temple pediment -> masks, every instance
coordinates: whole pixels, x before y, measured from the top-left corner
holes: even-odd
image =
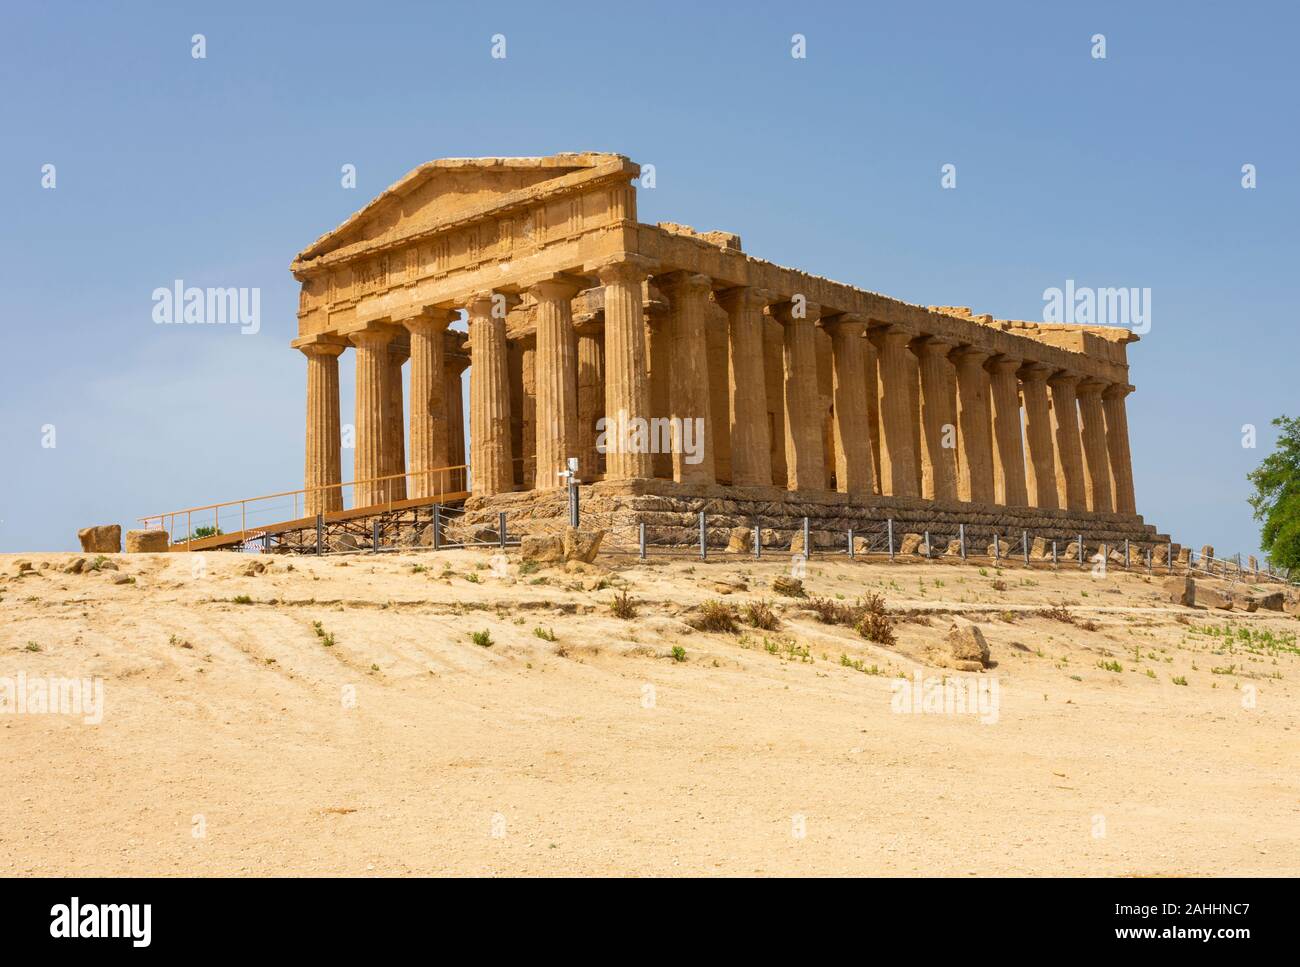
[[[292,265],[296,272],[399,245],[404,241],[463,222],[486,218],[523,206],[553,194],[579,190],[590,181],[616,175],[626,179],[631,162],[621,155],[602,153],[580,153],[524,158],[460,158],[432,160],[412,170],[333,230],[318,239],[299,254]]]

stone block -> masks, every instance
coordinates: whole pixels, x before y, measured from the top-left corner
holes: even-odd
[[[990,650],[980,628],[969,621],[959,620],[950,626],[945,640],[951,656],[959,670],[977,671],[987,667],[990,659]]]
[[[565,557],[564,541],[559,537],[552,535],[526,535],[521,538],[520,556],[525,560],[547,563],[555,563],[562,562]]]
[[[170,543],[168,533],[163,530],[128,530],[125,537],[125,548],[127,553],[160,553],[169,551]]]
[[[563,541],[563,554],[566,561],[578,560],[584,563],[591,563],[595,560],[606,531],[602,529],[593,531],[586,531],[568,527],[565,531]]]
[[[1196,584],[1193,578],[1186,576],[1181,577],[1170,577],[1163,582],[1162,586],[1172,603],[1184,606],[1193,606],[1195,602],[1196,590]]]
[[[87,527],[78,531],[78,536],[83,552],[92,553],[120,553],[122,549],[121,542],[121,526],[116,524]]]

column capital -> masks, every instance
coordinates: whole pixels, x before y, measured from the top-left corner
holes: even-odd
[[[1135,387],[1126,383],[1119,383],[1117,384],[1109,384],[1102,393],[1103,399],[1123,399],[1132,392],[1134,391]]]
[[[785,326],[797,325],[803,323],[813,324],[820,318],[821,308],[819,304],[809,301],[802,303],[803,315],[798,317],[793,314],[797,304],[792,299],[770,304],[769,309],[773,319]]]
[[[344,340],[336,340],[332,336],[329,341],[322,340],[305,343],[296,347],[305,355],[309,357],[336,357],[342,354],[350,345]]]
[[[446,329],[455,318],[456,310],[438,307],[424,307],[417,313],[397,320],[404,328],[410,332],[438,331]]]
[[[956,362],[964,362],[968,365],[972,365],[982,367],[992,354],[988,351],[973,345],[961,345],[949,352],[949,358]]]
[[[396,335],[395,329],[387,325],[375,325],[364,329],[349,333],[347,337],[352,345],[379,348],[386,346]]]
[[[700,292],[706,295],[712,290],[712,280],[710,276],[704,274],[685,271],[674,271],[666,274],[655,276],[655,283],[657,287],[670,293],[686,291],[691,292]]]
[[[716,292],[715,297],[720,305],[729,312],[733,312],[756,309],[761,310],[773,301],[773,293],[768,290],[756,287],[746,286],[738,286]]]
[[[1052,368],[1036,362],[1027,362],[1018,370],[1018,375],[1023,382],[1030,383],[1045,383],[1053,372]]]
[[[623,282],[629,284],[639,284],[656,271],[659,266],[659,261],[648,257],[632,253],[621,253],[597,263],[594,267],[595,274],[602,284],[608,284],[612,282]]]
[[[992,373],[1002,375],[1010,373],[1017,373],[1023,364],[1023,359],[1005,354],[1001,354],[991,358],[985,363],[985,367]]]
[[[556,300],[570,300],[580,291],[584,288],[582,283],[570,276],[557,274],[532,282],[525,286],[524,290],[537,301],[549,299]]]
[[[1104,380],[1088,377],[1080,380],[1078,384],[1076,392],[1080,396],[1091,398],[1095,397],[1100,399],[1102,393],[1108,385]]]
[[[873,320],[868,320],[867,338],[872,341],[881,341],[888,338],[896,341],[900,339],[909,341],[916,337],[917,333],[908,327],[895,323],[886,323]]]
[[[946,356],[954,348],[955,343],[935,336],[923,334],[911,342],[909,347],[919,359],[936,356]]]
[[[1066,370],[1057,370],[1047,380],[1048,384],[1054,388],[1058,387],[1065,388],[1074,388],[1082,378],[1081,374],[1077,374]]]
[[[865,318],[858,314],[845,312],[821,317],[821,325],[831,336],[840,335],[851,337],[862,337],[865,333],[867,324]]]

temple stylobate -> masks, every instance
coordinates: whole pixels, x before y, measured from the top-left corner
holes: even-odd
[[[307,356],[306,484],[311,514],[342,507],[338,365],[351,348],[356,380],[354,507],[457,490],[446,468],[467,464],[475,502],[562,489],[568,458],[577,458],[580,479],[615,492],[695,495],[744,501],[820,501],[852,510],[886,506],[914,512],[1001,513],[1012,521],[1049,519],[1071,527],[1104,517],[1116,532],[1138,532],[1125,401],[1131,389],[1125,348],[1138,337],[1124,329],[998,320],[958,307],[918,306],[751,257],[735,234],[637,222],[635,186],[640,167],[619,154],[584,153],[537,158],[444,159],[423,164],[298,256],[291,268],[302,284],[296,347]],[[463,432],[462,375],[469,372],[469,436]],[[467,333],[450,327],[463,316]]]

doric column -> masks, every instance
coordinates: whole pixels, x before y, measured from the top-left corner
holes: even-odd
[[[606,381],[604,371],[604,312],[600,311],[575,322],[577,353],[577,381],[579,456],[580,479],[585,482],[595,481],[600,472],[600,454],[597,448],[597,422],[605,411]]]
[[[307,401],[304,487],[307,492],[305,496],[305,512],[307,516],[343,509],[341,482],[339,383],[338,376],[338,356],[346,349],[343,344],[319,342],[299,347],[307,359]]]
[[[601,265],[596,272],[604,288],[605,323],[604,360],[604,414],[606,418],[606,479],[650,478],[654,475],[653,456],[648,446],[626,446],[641,437],[632,438],[625,431],[634,421],[644,421],[648,428],[651,415],[649,365],[645,333],[645,304],[642,285],[653,267],[652,261],[633,255],[626,255]],[[611,420],[616,432],[609,433]]]
[[[864,367],[866,379],[866,393],[874,472],[876,482],[875,493],[884,494],[884,484],[883,443],[880,401],[881,396],[879,374],[878,352],[868,333],[863,346]]]
[[[1076,389],[1080,377],[1063,371],[1050,378],[1052,423],[1056,449],[1057,490],[1059,507],[1071,510],[1087,510],[1087,504],[1082,464],[1081,443],[1077,412]]]
[[[412,497],[431,497],[449,489],[447,474],[435,472],[449,465],[449,442],[445,395],[446,384],[444,354],[446,329],[455,316],[452,310],[434,309],[402,322],[410,334],[411,384],[410,417],[409,492]]]
[[[1028,473],[1027,480],[1027,498],[1029,506],[1056,510],[1059,506],[1052,421],[1046,382],[1051,373],[1050,368],[1037,364],[1030,364],[1019,370],[1023,400],[1024,439],[1027,450]]]
[[[764,308],[772,299],[767,291],[750,287],[738,287],[719,293],[718,301],[727,313],[730,366],[730,404],[732,485],[737,486],[771,486],[772,478],[763,342]]]
[[[985,364],[990,374],[994,448],[994,473],[995,499],[997,503],[1010,506],[1026,506],[1028,500],[1022,434],[1018,372],[1023,360],[1001,355]]]
[[[693,437],[699,437],[695,427],[708,425],[710,416],[710,393],[705,325],[709,308],[710,278],[704,275],[684,272],[676,272],[656,279],[657,285],[670,301],[670,327],[672,351],[670,404],[675,434],[691,420]],[[674,441],[673,454],[674,479],[680,482],[715,483],[712,440],[703,440],[702,458],[696,463],[688,463],[679,439]]]
[[[468,490],[467,483],[464,410],[462,377],[470,362],[468,355],[462,351],[446,355],[447,390],[446,397],[450,465],[459,469],[452,473],[451,490]]]
[[[409,355],[408,348],[395,339],[389,343],[387,360],[388,370],[384,386],[384,434],[383,475],[391,478],[384,483],[386,499],[391,500],[402,500],[406,498],[406,480],[404,390],[402,367]]]
[[[912,411],[912,395],[908,380],[912,371],[908,361],[908,346],[913,334],[894,325],[870,329],[868,337],[876,349],[879,385],[879,408],[881,424],[881,492],[887,495],[915,497],[920,495],[916,459],[913,449],[913,420],[920,420],[920,414]]]
[[[876,483],[871,448],[866,394],[867,388],[863,349],[865,342],[865,322],[861,317],[845,313],[823,320],[823,327],[832,339],[832,359],[834,434],[837,491],[862,497],[874,493]]]
[[[565,479],[558,474],[567,469],[567,457],[578,455],[576,361],[576,341],[572,323],[571,300],[580,287],[566,280],[551,279],[532,286],[528,291],[537,302],[536,325],[536,379],[537,383],[536,414],[537,419],[535,488],[543,490],[565,487]]]
[[[1112,384],[1103,393],[1107,445],[1109,454],[1115,509],[1118,514],[1136,515],[1135,496],[1125,398],[1134,387],[1124,384]]]
[[[467,306],[471,358],[470,381],[470,430],[472,491],[475,496],[488,496],[513,490],[513,465],[511,445],[509,383],[505,321],[504,304],[489,291],[473,295]]]
[[[785,412],[785,387],[783,334],[784,329],[768,310],[763,322],[763,348],[765,391],[768,409],[769,455],[774,486],[784,489],[790,489],[790,479]]]
[[[781,302],[772,307],[772,315],[783,327],[785,431],[789,484],[791,490],[826,490],[823,431],[821,418],[815,340],[815,324],[820,315],[820,306],[814,303]]]
[[[972,347],[961,347],[949,354],[957,367],[959,448],[958,457],[958,495],[960,500],[991,505],[995,497],[989,395],[989,374],[983,367],[990,354]]]
[[[912,342],[910,348],[917,358],[920,374],[921,412],[923,435],[921,494],[924,498],[949,502],[957,500],[957,428],[954,373],[952,364],[947,357],[954,345],[928,336]]]
[[[649,393],[651,418],[667,420],[671,414],[671,379],[672,363],[671,318],[670,311],[657,288],[652,288],[652,297],[645,309],[645,333],[650,386]],[[654,448],[651,457],[653,477],[670,480],[673,476],[671,452],[662,452],[662,448]]]
[[[1086,502],[1089,510],[1095,512],[1110,513],[1115,511],[1111,488],[1111,472],[1107,446],[1105,420],[1101,395],[1107,384],[1099,380],[1088,379],[1080,382],[1077,388],[1085,471],[1084,477]]]
[[[383,481],[375,480],[384,474],[385,401],[387,393],[386,385],[390,371],[388,348],[393,336],[391,329],[377,328],[353,333],[349,337],[355,348],[356,379],[355,398],[355,419],[356,441],[353,477],[355,481],[353,507],[368,507],[386,502],[387,492]]]
[[[536,343],[534,334],[530,333],[519,339],[521,358],[521,427],[522,485],[524,490],[530,490],[534,488],[536,429]]]

